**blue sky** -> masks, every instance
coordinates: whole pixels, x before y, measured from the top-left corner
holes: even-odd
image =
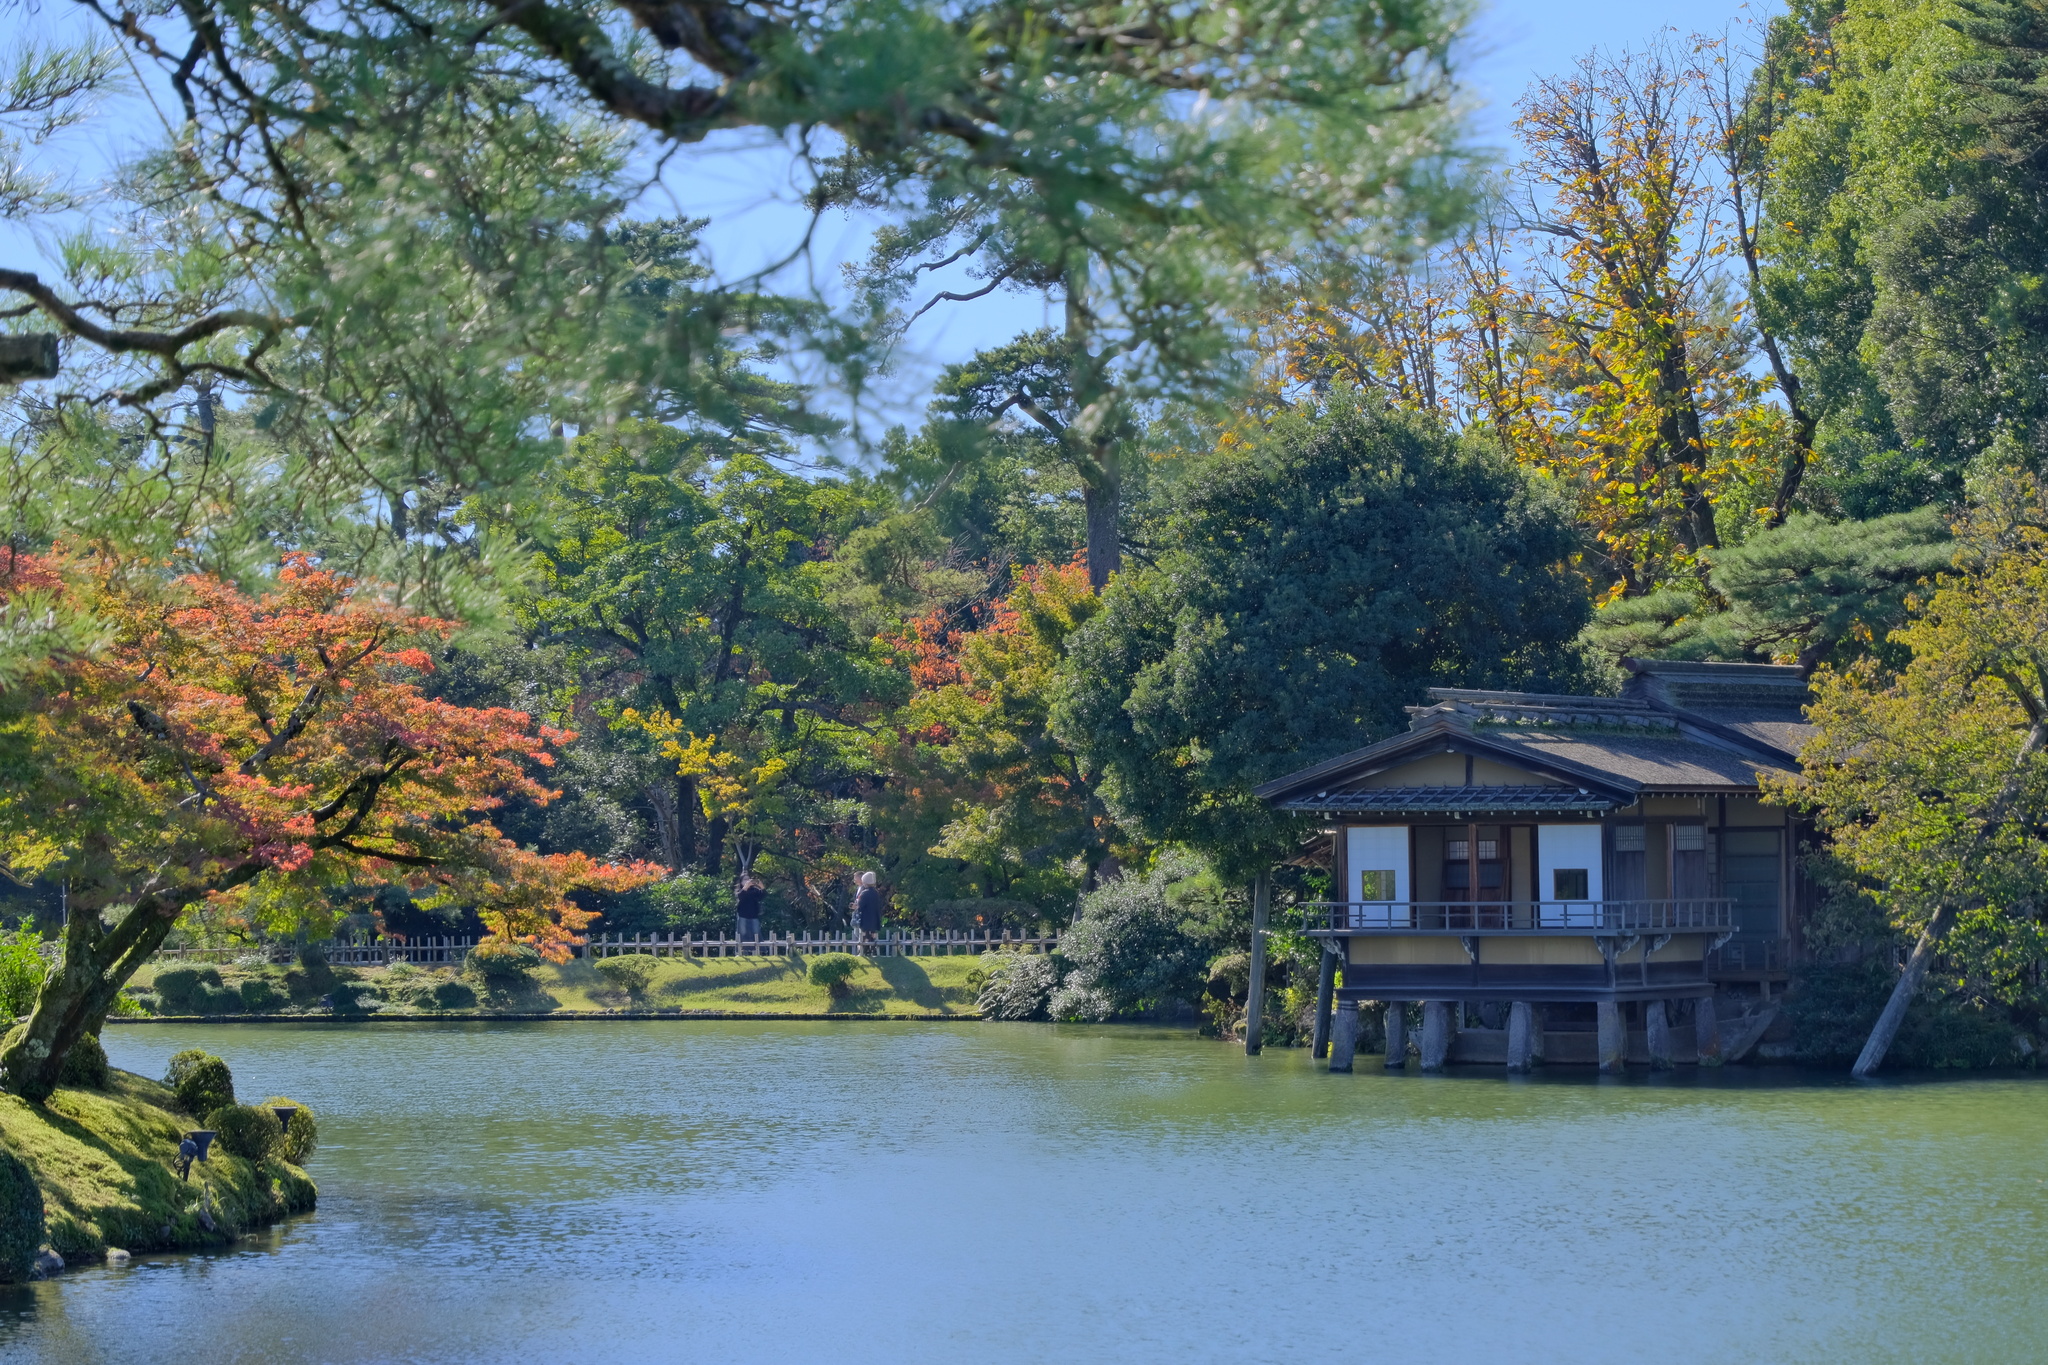
[[[1562,72],[1589,49],[1635,45],[1666,29],[1716,32],[1762,11],[1723,0],[1497,0],[1478,14],[1462,66],[1474,107],[1473,141],[1506,152],[1515,101],[1534,77]],[[798,206],[790,156],[759,135],[726,139],[675,158],[661,188],[640,206],[644,213],[712,218],[705,244],[718,275],[737,280],[788,254],[800,240],[807,218]],[[915,325],[895,373],[884,381],[873,420],[916,422],[932,378],[940,367],[1050,319],[1044,299],[1002,292],[971,304],[940,304]],[[829,297],[835,292],[841,265],[862,255],[872,224],[837,216],[821,225],[809,256],[773,282],[782,289],[818,288]],[[88,176],[162,135],[156,113],[140,100],[128,100],[73,149],[72,164]],[[83,32],[77,10],[48,5],[35,17],[12,5],[0,31],[12,37],[31,31]],[[26,234],[0,227],[0,260],[47,270],[48,262]],[[937,284],[957,289],[969,281],[961,274]]]
[[[1464,78],[1475,107],[1472,120],[1473,142],[1504,154],[1510,149],[1515,102],[1535,77],[1563,72],[1590,49],[1626,47],[1652,38],[1661,30],[1714,33],[1766,11],[1720,0],[1496,0],[1478,15],[1463,62]],[[808,220],[797,208],[786,155],[761,148],[758,137],[745,146],[713,148],[687,159],[669,178],[674,201],[715,221],[705,241],[719,274],[738,279],[791,251]],[[939,304],[913,327],[895,374],[885,381],[879,419],[916,423],[932,378],[940,367],[1055,318],[1040,296],[1001,292],[970,304]],[[830,291],[841,263],[859,257],[867,239],[867,224],[838,217],[821,225],[810,259],[791,269],[781,282],[788,289],[818,283]],[[933,285],[958,291],[974,283],[962,272]],[[650,211],[673,212],[666,195]]]

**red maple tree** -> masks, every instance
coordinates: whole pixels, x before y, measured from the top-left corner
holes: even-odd
[[[510,797],[544,803],[556,796],[538,778],[572,735],[512,709],[459,706],[427,695],[420,684],[455,623],[406,612],[304,555],[289,555],[268,592],[253,597],[214,577],[139,578],[96,564],[18,555],[0,585],[0,600],[56,589],[102,622],[104,648],[50,658],[0,695],[0,865],[13,877],[63,876],[72,905],[61,958],[25,1027],[10,1035],[0,1057],[9,1088],[33,1099],[50,1093],[64,1053],[82,1033],[96,1032],[119,990],[192,904],[262,897],[269,907],[310,904],[332,886],[397,880],[434,901],[473,906],[498,940],[520,940],[561,961],[593,916],[568,898],[575,889],[628,890],[658,877],[656,865],[606,865],[581,854],[541,855],[505,839],[488,817]]]

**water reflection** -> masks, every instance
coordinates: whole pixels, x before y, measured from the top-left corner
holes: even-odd
[[[114,1063],[157,1075],[173,1050],[200,1045],[227,1056],[245,1093],[292,1093],[322,1112],[321,1211],[223,1254],[142,1259],[0,1296],[0,1355],[66,1361],[926,1361],[1285,1361],[1427,1353],[1448,1361],[1759,1360],[2023,1361],[2048,1333],[2040,1146],[2048,1089],[2026,1078],[1864,1088],[1772,1071],[1605,1081],[1582,1074],[1328,1077],[1295,1052],[1252,1059],[1176,1032],[1019,1026],[656,1023],[330,1028],[127,1026],[107,1032]]]

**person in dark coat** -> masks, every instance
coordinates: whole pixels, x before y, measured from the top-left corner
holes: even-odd
[[[760,938],[762,908],[766,895],[765,886],[751,874],[742,874],[736,890],[737,937],[743,941],[756,941]]]
[[[873,871],[860,873],[859,888],[854,904],[856,922],[863,941],[873,940],[880,932],[883,898],[876,886],[876,877]]]

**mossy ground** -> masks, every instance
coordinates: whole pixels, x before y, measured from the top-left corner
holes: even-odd
[[[167,1087],[137,1075],[114,1069],[107,1091],[62,1087],[41,1107],[0,1093],[0,1142],[29,1165],[44,1193],[47,1240],[67,1261],[97,1259],[111,1246],[139,1252],[224,1244],[242,1233],[315,1206],[316,1188],[301,1169],[273,1159],[258,1166],[215,1149],[208,1162],[193,1165],[190,1181],[181,1182],[172,1165],[180,1138],[198,1124],[180,1111]],[[215,1227],[207,1229],[202,1209],[211,1215]]]
[[[454,975],[444,968],[336,969],[339,975],[374,987],[369,1013],[440,1014],[456,1017],[502,1013],[711,1012],[905,1017],[973,1015],[978,985],[979,956],[960,955],[947,957],[874,957],[848,982],[849,992],[838,998],[807,980],[807,961],[800,957],[723,958],[661,958],[647,989],[637,997],[610,990],[589,960],[544,965],[534,972],[532,988],[526,992],[485,994],[475,1010],[435,1011],[427,1001],[432,985]],[[144,968],[134,985],[146,990],[156,968]],[[230,984],[253,969],[222,968]],[[316,1007],[290,1013],[329,1015],[329,1009]]]

